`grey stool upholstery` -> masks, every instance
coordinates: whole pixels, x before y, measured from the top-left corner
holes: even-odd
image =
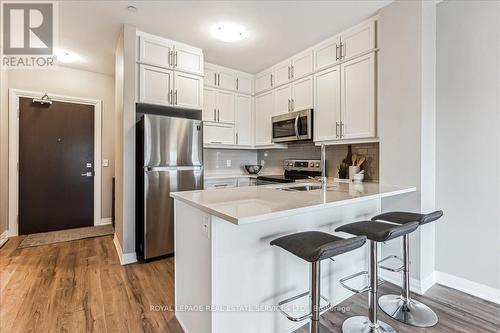
[[[354,250],[364,245],[366,241],[366,237],[362,236],[345,239],[324,232],[312,231],[307,231],[284,236],[271,241],[271,245],[278,246],[302,259],[311,263],[311,282],[310,291],[301,294],[282,301],[278,303],[278,308],[289,320],[296,321],[301,321],[311,317],[311,333],[319,333],[319,326],[320,314],[331,306],[328,300],[324,297],[320,295],[320,262],[325,259],[330,259],[335,256]],[[283,310],[282,306],[288,303],[310,294],[311,302],[311,312],[301,317],[293,317]],[[321,308],[320,301],[322,299],[328,303]]]
[[[380,268],[389,270],[395,272],[402,272],[403,274],[401,295],[385,295],[381,297],[378,302],[381,309],[389,316],[403,323],[419,327],[430,327],[438,324],[438,318],[434,311],[426,305],[411,298],[410,287],[409,256],[409,235],[403,236],[403,253],[402,266],[397,269],[392,269],[381,265]],[[435,221],[442,217],[443,211],[435,211],[428,214],[423,214],[407,212],[399,212],[397,211],[380,214],[372,218],[373,221],[386,221],[397,224],[404,225],[411,223],[417,222],[422,225]],[[396,256],[390,256],[380,261],[380,263],[391,258],[399,258]]]
[[[384,332],[391,333],[398,332],[389,325],[377,319],[377,311],[378,275],[377,243],[387,241],[404,236],[416,230],[419,224],[418,222],[409,222],[401,225],[397,225],[389,223],[369,221],[362,221],[343,225],[335,230],[359,236],[366,236],[369,241],[370,247],[370,272],[364,272],[358,273],[340,280],[341,285],[354,292],[359,293],[367,291],[370,293],[369,300],[369,313],[368,317],[362,316],[357,316],[349,318],[343,322],[342,329],[342,333],[380,333]],[[350,287],[344,282],[363,274],[369,274],[370,280],[370,285],[359,290]]]

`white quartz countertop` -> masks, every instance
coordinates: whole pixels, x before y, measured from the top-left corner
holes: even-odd
[[[278,188],[304,185],[304,183],[295,183],[289,184],[253,186],[233,188],[199,190],[195,191],[175,192],[171,193],[171,197],[186,203],[205,212],[238,225],[263,221],[275,218],[284,217],[295,214],[318,210],[361,201],[392,196],[416,191],[416,187],[406,187],[364,182],[366,183],[353,183],[347,184],[329,183],[326,192],[320,189],[308,191],[285,191]]]

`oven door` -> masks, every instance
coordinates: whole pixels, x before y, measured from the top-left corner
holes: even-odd
[[[275,143],[308,140],[312,140],[312,109],[299,111],[273,117],[272,118],[272,142]]]

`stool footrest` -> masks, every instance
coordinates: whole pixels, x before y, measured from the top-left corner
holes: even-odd
[[[395,255],[390,255],[378,261],[379,268],[389,271],[394,272],[400,272],[404,270],[405,268],[405,266],[403,260],[399,257]],[[382,265],[381,264],[386,261],[391,259],[395,259],[398,260],[401,264],[401,266],[397,268],[394,268]]]
[[[367,271],[363,271],[356,273],[346,277],[339,280],[339,282],[341,286],[348,290],[357,294],[366,292],[371,290],[371,286],[367,285],[364,287],[360,289],[355,289],[357,288],[352,287],[345,283],[346,282],[353,279],[364,275],[369,276],[369,272]],[[378,285],[382,285],[385,281],[381,279],[378,280]]]
[[[283,305],[287,304],[296,300],[310,295],[310,292],[304,292],[304,293],[291,297],[282,301],[278,303],[278,310],[291,321],[298,322],[312,317],[312,313],[310,312],[300,317],[294,317],[287,313],[282,307]],[[331,305],[328,299],[320,294],[321,299],[323,299],[327,304],[319,308],[320,312],[320,313],[325,311],[329,309]]]

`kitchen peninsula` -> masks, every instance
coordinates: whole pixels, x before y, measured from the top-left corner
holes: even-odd
[[[260,332],[264,333],[291,332],[308,321],[295,323],[286,319],[275,307],[282,300],[309,290],[308,263],[268,244],[271,240],[284,235],[301,231],[312,230],[334,233],[335,228],[343,224],[370,218],[380,212],[381,198],[414,192],[416,188],[386,185],[374,183],[345,184],[329,183],[326,190],[318,189],[318,183],[297,183],[292,185],[273,185],[180,192],[170,194],[175,199],[175,292],[176,316],[186,333],[201,333]],[[328,261],[323,264],[321,278],[321,293],[334,305],[349,297],[351,293],[339,286],[338,279],[367,268],[367,251],[364,247],[336,258],[335,265]],[[296,316],[307,312],[307,300],[298,300],[290,312]],[[366,282],[360,279],[358,288]],[[342,237],[351,237],[345,234],[336,233]]]

